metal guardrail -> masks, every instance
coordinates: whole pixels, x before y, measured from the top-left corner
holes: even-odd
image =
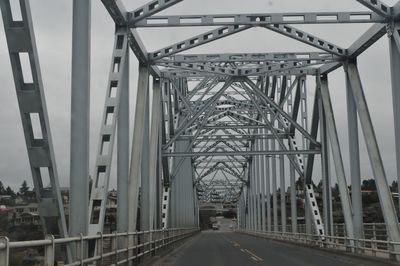
[[[388,236],[385,223],[364,223],[363,226],[363,230],[364,238],[367,239],[372,239],[374,238],[380,240],[387,240]],[[333,224],[333,235],[336,236],[343,237],[347,235],[345,223],[337,223],[337,224]],[[297,232],[300,233],[306,233],[306,225],[304,224],[300,224],[298,225],[297,226]],[[292,232],[292,226],[287,224],[286,228],[286,232]],[[281,225],[279,225],[278,228],[278,232],[279,232],[283,231]]]
[[[198,232],[200,228],[177,228],[175,229],[168,229],[147,231],[105,234],[100,234],[93,236],[83,236],[55,239],[54,236],[48,236],[43,240],[39,240],[10,242],[7,237],[0,237],[0,266],[6,266],[10,265],[10,255],[13,251],[18,249],[37,248],[43,249],[43,265],[48,266],[57,264],[58,265],[72,266],[77,265],[121,265],[130,262],[137,262],[142,258],[148,254],[153,256],[158,250],[172,245]],[[55,260],[56,250],[69,246],[74,248],[72,250],[75,255],[73,260],[69,262]],[[88,256],[86,251],[88,246],[94,244],[96,247],[96,255]],[[134,243],[130,246],[128,243]]]
[[[389,241],[386,236],[386,240],[380,240],[375,237],[368,239],[359,239],[349,238],[345,236],[325,236],[322,238],[318,235],[314,234],[283,232],[269,232],[250,230],[238,230],[238,232],[259,237],[295,242],[323,248],[332,249],[347,252],[372,256],[396,260],[396,257],[400,257],[400,252],[395,252],[393,246],[400,246],[400,242]]]

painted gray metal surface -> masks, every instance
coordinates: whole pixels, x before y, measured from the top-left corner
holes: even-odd
[[[30,168],[33,180],[34,189],[38,203],[38,210],[40,214],[44,234],[52,234],[58,237],[68,237],[63,204],[61,197],[60,189],[51,133],[49,120],[36,43],[30,6],[30,1],[20,1],[19,9],[20,7],[21,21],[12,16],[10,0],[0,1],[0,4],[10,60],[18,102],[24,136],[28,154]],[[25,55],[28,59],[27,65],[23,66],[22,57]],[[30,73],[23,72],[23,67],[27,68]]]
[[[360,238],[362,221],[357,116],[359,116],[390,240],[400,241],[400,232],[383,165],[355,61],[357,57],[388,32],[390,40],[390,52],[396,141],[400,135],[398,81],[400,37],[398,25],[400,2],[392,7],[379,0],[357,0],[369,11],[314,12],[188,15],[155,15],[183,0],[154,0],[128,12],[120,0],[101,0],[116,25],[117,33],[101,131],[90,204],[81,204],[88,199],[88,157],[89,107],[90,1],[74,1],[72,80],[71,173],[71,213],[75,215],[70,228],[72,236],[79,233],[92,234],[102,231],[115,132],[118,128],[118,214],[117,231],[136,231],[138,206],[141,207],[141,229],[151,229],[159,227],[193,226],[197,224],[199,204],[211,203],[226,204],[237,204],[239,225],[248,229],[267,231],[286,231],[286,206],[285,202],[286,178],[290,180],[292,231],[297,230],[297,198],[295,184],[298,176],[304,184],[307,232],[312,233],[310,221],[314,221],[314,228],[320,237],[332,234],[332,199],[330,183],[329,150],[331,146],[346,227],[346,236]],[[6,10],[8,1],[2,0],[1,4],[25,134],[30,133],[30,122],[24,120],[25,109],[30,112],[41,105],[42,133],[47,136],[48,153],[51,164],[53,197],[60,212],[61,230],[66,234],[58,188],[57,176],[42,86],[38,95],[19,89],[21,85],[17,60],[13,60],[13,54],[28,50],[32,67],[37,73],[33,76],[41,83],[33,31],[26,37],[24,31],[20,32],[21,24],[11,22],[15,28],[8,28],[10,12]],[[314,48],[319,52],[265,53],[180,54],[191,49],[258,26],[265,28]],[[332,107],[327,80],[328,73],[344,65],[346,70],[350,161],[352,188],[352,199],[349,195],[335,121],[336,110]],[[145,47],[136,28],[145,27],[191,27],[195,26],[218,26],[212,30],[150,52]],[[296,27],[292,24],[340,24],[345,23],[369,23],[374,24],[349,47],[342,47]],[[140,64],[137,91],[132,150],[128,151],[129,115],[129,49],[133,51]],[[324,226],[319,223],[319,210],[313,197],[314,157],[319,153],[322,157],[323,204]],[[26,140],[31,166],[43,160]],[[316,93],[310,129],[308,124],[307,101]],[[317,87],[315,91],[305,86],[309,76],[317,77]],[[149,74],[154,79],[152,109],[150,113]],[[40,187],[33,167],[32,171],[37,194],[41,196]],[[281,199],[280,230],[277,201],[279,188]],[[122,49],[115,49],[119,45],[118,34],[124,35]],[[117,87],[116,97],[109,97],[111,87]],[[397,149],[397,167],[400,174],[400,149]],[[289,171],[285,171],[285,156],[290,160]],[[93,219],[95,210],[100,212],[95,222],[86,220]],[[107,154],[102,154],[105,141],[108,146]],[[277,180],[277,158],[279,163],[279,187]],[[103,125],[112,115],[111,125]],[[23,8],[28,1],[22,0]],[[97,175],[102,172],[104,180]]]

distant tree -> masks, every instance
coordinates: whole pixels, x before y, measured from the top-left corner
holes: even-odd
[[[0,195],[5,195],[6,193],[6,189],[5,189],[3,184],[0,180]]]
[[[9,185],[6,189],[6,195],[15,196],[15,193]]]
[[[390,188],[391,192],[398,192],[398,182],[394,180],[391,185]]]
[[[362,190],[376,191],[376,184],[374,179],[370,179],[366,180],[363,180],[361,188],[362,188]]]
[[[29,190],[29,188],[27,184],[26,180],[24,180],[20,187],[19,192],[21,195],[25,195]]]

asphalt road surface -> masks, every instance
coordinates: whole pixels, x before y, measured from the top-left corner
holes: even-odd
[[[186,242],[182,247],[157,261],[153,266],[234,266],[258,265],[277,266],[291,266],[295,265],[304,266],[353,266],[357,265],[362,266],[368,266],[377,265],[381,266],[392,265],[396,265],[388,262],[361,258],[325,251],[317,250],[309,248],[250,236],[232,232],[210,231],[204,231]]]

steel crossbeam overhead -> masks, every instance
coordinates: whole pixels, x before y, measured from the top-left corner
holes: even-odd
[[[367,7],[373,11],[377,14],[383,17],[388,18],[392,17],[392,8],[383,2],[379,0],[358,0],[356,1]]]
[[[157,60],[167,56],[170,56],[207,43],[220,39],[245,30],[250,28],[250,26],[227,26],[225,27],[221,27],[211,31],[209,31],[200,35],[195,36],[191,38],[172,45],[158,50],[150,53],[149,57],[151,61]]]
[[[295,53],[245,53],[241,54],[237,53],[225,54],[179,54],[169,57],[165,57],[162,59],[154,61],[156,63],[160,62],[191,63],[229,63],[246,62],[248,63],[253,62],[288,61],[295,61],[300,59],[305,60],[340,60],[340,57],[338,57],[329,53],[321,52],[299,52]]]
[[[134,18],[130,18],[130,26],[138,28],[143,27],[184,27],[207,26],[221,26],[242,25],[261,26],[275,24],[275,25],[286,24],[332,24],[355,23],[385,23],[385,17],[390,14],[390,8],[378,1],[380,4],[373,4],[374,1],[357,0],[362,3],[375,12],[352,11],[354,12],[308,12],[302,13],[298,12],[286,13],[271,13],[249,14],[227,14],[205,15],[181,15],[159,16],[153,16],[136,23]]]
[[[129,12],[129,18],[128,22],[131,23],[137,23],[144,20],[149,17],[165,9],[182,1],[184,0],[154,0],[138,8],[131,12]]]
[[[227,152],[176,152],[172,153],[166,152],[163,153],[162,156],[167,157],[187,157],[210,156],[241,156],[264,155],[292,155],[303,154],[307,155],[312,154],[318,154],[321,152],[320,151],[316,149],[317,150],[297,150],[275,151],[249,151]]]
[[[346,56],[346,50],[336,45],[318,37],[296,28],[288,25],[281,25],[276,24],[272,25],[267,25],[263,27],[273,31],[286,36],[314,47],[339,56]]]

